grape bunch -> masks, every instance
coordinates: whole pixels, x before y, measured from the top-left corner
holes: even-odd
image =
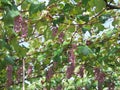
[[[18,83],[19,83],[22,77],[23,73],[23,68],[24,67],[20,66],[17,71],[17,73],[16,71],[17,77],[16,78]]]
[[[70,62],[74,67],[75,65],[75,58],[77,57],[75,57],[73,49],[70,49],[68,52],[68,62]]]
[[[73,73],[74,75],[74,68],[75,68],[72,63],[71,65],[67,67],[66,73],[66,77],[69,79],[72,75]]]
[[[74,50],[77,49],[77,46],[74,42],[72,45],[72,49]]]
[[[22,17],[23,16],[18,15],[20,16],[16,16],[14,19],[14,31],[18,33],[21,32],[21,37],[26,37],[27,35],[28,30],[27,23]]]
[[[63,43],[64,39],[63,39],[65,35],[62,31],[58,36],[58,39],[60,43]]]
[[[79,75],[82,79],[84,75],[85,66],[83,65],[82,65],[81,66],[78,73],[77,72],[78,77]]]
[[[113,82],[109,82],[108,85],[108,90],[114,90],[115,86],[115,83]]]
[[[66,71],[66,75],[68,79],[73,75],[71,74],[74,74],[75,65],[76,61],[75,63],[76,57],[74,53],[74,49],[76,49],[76,45],[74,45],[76,44],[72,45],[72,48],[68,50],[68,61],[70,65],[68,66]]]
[[[21,24],[23,20],[22,16],[16,16],[14,19],[14,31],[16,32],[20,32],[21,30]]]
[[[98,80],[99,80],[99,78],[100,68],[96,67],[95,66],[94,71],[95,79]]]
[[[27,21],[23,20],[23,22],[21,24],[22,28],[21,29],[22,33],[22,37],[26,37],[27,35],[28,29],[27,25]]]
[[[13,68],[12,65],[7,65],[6,69],[7,75],[7,86],[8,88],[11,84],[12,85],[13,82],[12,77]]]
[[[53,74],[54,74],[53,69],[51,66],[46,73],[46,80],[48,81],[52,78]]]
[[[93,69],[95,70],[94,71],[95,79],[99,81],[97,82],[103,83],[105,79],[105,73],[100,70],[101,69],[97,67]]]
[[[54,38],[57,34],[58,32],[58,27],[56,26],[52,26],[51,30],[52,28],[52,35]]]
[[[58,85],[55,90],[62,90],[62,85]]]
[[[29,65],[28,67],[27,74],[29,77],[32,73],[32,70],[33,66]]]
[[[77,87],[77,90],[82,90],[82,88],[81,87]]]
[[[53,68],[56,68],[57,66],[57,62],[54,61],[53,64]]]

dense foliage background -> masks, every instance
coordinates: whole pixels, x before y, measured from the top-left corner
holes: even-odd
[[[119,9],[120,4],[118,0],[50,0],[46,3],[39,0],[0,0],[0,89],[3,90],[37,90],[120,90],[120,28],[120,13]]]

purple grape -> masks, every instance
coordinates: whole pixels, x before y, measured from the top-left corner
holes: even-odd
[[[21,17],[23,16],[18,16],[14,18],[14,31],[17,33],[21,32],[22,33],[21,37],[23,37],[23,38],[27,36],[28,29],[27,24],[27,22]]]
[[[32,68],[31,64],[28,68],[27,73],[28,76],[31,75],[32,71],[33,66]]]
[[[66,76],[68,79],[71,77],[74,72],[74,67],[75,69],[74,65],[71,64],[71,65],[67,67]]]
[[[58,27],[56,26],[52,26],[52,36],[55,37],[57,35],[58,31]]]
[[[10,84],[11,86],[13,82],[12,78],[13,66],[11,65],[7,65],[6,69],[7,75],[7,85],[9,88]]]
[[[24,67],[20,66],[17,71],[16,73],[17,75],[16,80],[17,78],[17,82],[20,82],[23,72],[23,68]]]
[[[63,40],[64,36],[64,33],[62,31],[58,36],[59,42],[62,43],[63,43],[64,39]]]

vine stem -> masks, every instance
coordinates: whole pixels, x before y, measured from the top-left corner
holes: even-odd
[[[23,89],[21,90],[25,90],[25,59],[23,59]]]

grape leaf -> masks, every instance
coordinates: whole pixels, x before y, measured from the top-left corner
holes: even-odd
[[[31,15],[38,12],[39,11],[43,11],[41,10],[45,9],[45,3],[35,4],[31,3],[29,10],[30,15]]]

